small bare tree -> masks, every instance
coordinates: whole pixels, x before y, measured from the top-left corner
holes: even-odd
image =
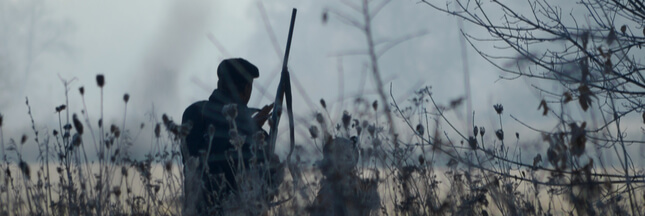
[[[614,191],[607,189],[598,197],[588,196],[591,186],[570,189],[570,202],[579,214],[589,214],[596,210],[603,211],[601,206],[592,203],[608,201],[626,195],[631,214],[642,215],[643,199],[637,191],[642,185],[642,167],[634,164],[630,155],[630,146],[645,144],[644,140],[627,140],[626,123],[639,123],[629,119],[645,119],[645,107],[643,99],[645,95],[644,60],[645,56],[642,47],[645,42],[645,2],[636,0],[581,0],[576,2],[541,0],[529,0],[521,2],[507,1],[460,0],[454,1],[422,0],[423,4],[435,9],[455,16],[488,31],[489,37],[462,32],[468,43],[486,60],[505,73],[499,78],[511,80],[521,77],[558,83],[561,89],[553,90],[536,87],[544,99],[536,101],[544,116],[558,118],[560,123],[555,130],[535,130],[542,133],[549,147],[546,153],[548,162],[553,166],[551,182],[565,182],[575,184],[593,185],[602,182],[622,182],[613,186],[621,189]],[[585,146],[593,147],[600,153],[614,154],[619,158],[620,168],[615,170],[595,167],[591,156],[584,163],[580,158],[585,152]],[[566,113],[565,104],[576,101],[583,112],[592,112],[593,119],[577,119]],[[484,47],[495,43],[498,51],[484,51]],[[598,156],[601,165],[609,162]],[[613,172],[619,175],[606,175]],[[590,120],[594,123],[586,124]]]

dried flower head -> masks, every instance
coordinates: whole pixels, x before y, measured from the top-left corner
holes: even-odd
[[[342,120],[343,127],[347,129],[349,126],[351,122],[351,116],[348,112],[348,111],[345,110],[343,113]]]
[[[160,123],[157,123],[154,129],[154,131],[156,138],[159,138],[160,136]]]
[[[21,145],[22,145],[27,141],[28,137],[26,134],[23,134],[21,138]]]
[[[373,107],[374,111],[377,111],[378,107],[378,102],[376,99],[372,104],[372,109]]]
[[[476,137],[478,134],[478,127],[476,126],[475,125],[473,129],[473,133]]]
[[[120,197],[121,193],[121,191],[120,186],[114,186],[112,190],[112,192],[116,197]]]
[[[323,117],[322,113],[316,113],[316,117],[315,115],[316,120],[318,123],[322,124],[326,121],[324,121],[324,117]]]
[[[484,127],[480,127],[480,136],[482,136],[483,137],[485,133],[485,128]]]
[[[103,74],[98,74],[96,77],[97,84],[101,89],[104,86],[105,82],[105,78]]]
[[[30,179],[30,168],[28,164],[23,160],[21,159],[19,163],[19,167],[23,174],[24,175],[28,178],[26,179]]]
[[[172,162],[171,160],[167,160],[164,164],[164,167],[166,171],[170,172],[172,169]]]
[[[416,127],[416,131],[418,135],[423,136],[424,134],[424,130],[425,130],[423,125],[420,122]]]
[[[475,150],[477,147],[477,139],[475,137],[471,136],[470,136],[468,140],[468,143],[471,148],[471,149]]]
[[[64,105],[61,105],[55,108],[56,112],[60,112],[66,109],[66,105],[62,104]]]
[[[0,127],[2,127],[3,116],[0,114]]]
[[[319,136],[319,131],[317,127],[312,125],[312,126],[309,127],[309,131],[312,138],[315,139]]]
[[[222,112],[226,117],[227,119],[231,120],[236,118],[238,114],[237,108],[237,104],[227,104],[222,108]]]
[[[501,104],[497,104],[493,106],[496,112],[501,115],[503,111],[503,106]]]
[[[53,136],[57,136],[59,133],[57,130],[53,130]]]
[[[99,119],[98,122],[98,127],[101,128],[103,124],[101,123],[103,123],[102,119]]]
[[[73,123],[74,127],[78,133],[82,135],[84,130],[83,127],[82,123],[81,123],[76,114],[75,112],[73,115]]]
[[[110,132],[114,134],[114,136],[118,138],[120,135],[120,131],[119,127],[115,126],[117,125],[112,124],[110,128]]]
[[[130,97],[129,94],[125,93],[127,94],[124,94],[123,99],[125,103],[128,103]]]
[[[374,136],[374,134],[376,130],[375,126],[373,125],[369,125],[367,128],[367,130],[371,136]]]
[[[72,142],[73,146],[80,146],[82,143],[82,139],[80,134],[79,133],[75,133],[72,138]]]
[[[504,133],[503,130],[500,129],[495,132],[495,133],[498,139],[503,141],[504,137]]]
[[[325,109],[327,108],[325,100],[321,98],[320,101],[321,106]]]
[[[81,95],[82,96],[83,96],[85,91],[84,90],[84,86],[80,86],[82,87],[79,87],[79,91]]]

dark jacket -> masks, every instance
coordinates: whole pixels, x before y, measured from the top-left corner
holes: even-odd
[[[211,145],[211,150],[207,159],[208,167],[207,174],[203,176],[202,180],[205,186],[205,191],[207,195],[212,195],[215,190],[219,194],[228,194],[233,190],[237,189],[234,170],[238,165],[238,154],[231,142],[229,132],[232,125],[227,120],[222,111],[225,105],[234,103],[237,104],[237,116],[235,119],[239,135],[246,136],[245,142],[242,148],[243,156],[243,160],[247,169],[250,160],[253,156],[260,163],[265,163],[267,157],[263,151],[251,152],[251,144],[254,136],[258,131],[264,134],[265,141],[268,141],[268,135],[265,131],[258,127],[251,117],[252,110],[242,103],[234,101],[226,94],[220,90],[216,89],[213,92],[208,101],[200,101],[193,104],[184,111],[182,120],[182,124],[191,121],[193,126],[186,139],[188,154],[182,154],[202,158],[201,156],[206,152],[209,146],[209,125],[213,125],[215,130]],[[220,176],[222,173],[227,180],[227,184],[222,185]],[[198,170],[202,170],[203,164],[199,163]],[[233,164],[229,162],[232,157]]]

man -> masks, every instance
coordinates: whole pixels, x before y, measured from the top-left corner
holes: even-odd
[[[241,58],[223,60],[218,67],[217,71],[218,79],[217,87],[207,101],[200,101],[191,105],[184,111],[182,124],[192,122],[192,127],[185,139],[185,147],[182,151],[184,165],[185,183],[186,210],[196,210],[196,214],[213,213],[219,213],[227,207],[222,203],[240,192],[240,176],[249,177],[241,174],[253,168],[261,174],[252,176],[260,177],[265,186],[279,184],[278,180],[274,178],[276,173],[275,167],[269,171],[269,165],[275,165],[277,158],[273,153],[265,152],[263,147],[268,141],[268,134],[261,128],[269,117],[273,105],[268,105],[259,110],[247,107],[252,91],[253,79],[259,77],[259,72],[256,66]],[[196,166],[190,166],[189,159],[197,159]],[[263,192],[266,198],[271,197]]]

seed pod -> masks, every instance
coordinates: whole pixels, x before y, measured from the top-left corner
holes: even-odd
[[[78,133],[82,135],[84,130],[83,131],[83,126],[82,124],[75,113],[73,115],[73,123],[75,128]]]
[[[84,94],[84,88],[82,85],[79,89],[79,91],[82,97]]]
[[[101,88],[103,87],[105,83],[105,79],[103,74],[98,74],[96,77],[97,85]]]
[[[416,132],[421,136],[425,135],[424,134],[424,126],[422,124],[418,124],[416,127]]]
[[[471,136],[470,136],[468,140],[468,143],[471,148],[471,149],[475,150],[477,147],[477,139],[475,137]]]
[[[316,139],[319,135],[319,131],[317,127],[315,126],[310,126],[309,129],[310,134],[313,139]]]
[[[21,145],[22,145],[26,142],[28,138],[26,134],[22,134],[24,135],[21,137]]]
[[[495,107],[494,108],[497,113],[498,114],[502,114],[503,110],[503,106],[501,104],[497,104],[493,106]]]
[[[123,99],[126,104],[128,102],[130,97],[129,94],[125,93],[127,94],[124,94]]]
[[[344,111],[343,114],[342,119],[343,127],[347,129],[348,128],[351,121],[351,115],[346,111]]]
[[[28,178],[26,179],[30,179],[30,169],[29,165],[25,162],[26,161],[20,160],[19,165],[19,167],[23,174],[24,175]]]
[[[321,106],[325,109],[327,108],[325,100],[321,98],[320,101]]]
[[[374,111],[377,111],[378,107],[378,102],[376,99],[372,104],[372,109],[373,107]]]
[[[499,140],[503,141],[504,137],[504,132],[500,129],[495,132],[496,135]]]
[[[321,113],[317,113],[315,117],[317,122],[321,124],[325,123],[324,122],[324,118],[322,114]]]
[[[154,131],[156,138],[159,138],[160,136],[160,125],[158,122],[155,127]]]

